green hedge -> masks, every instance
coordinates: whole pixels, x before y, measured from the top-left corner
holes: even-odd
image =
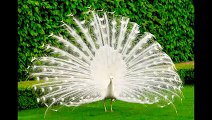
[[[22,110],[29,109],[37,108],[43,106],[44,106],[44,105],[37,103],[37,98],[36,94],[34,94],[32,89],[32,85],[38,83],[38,81],[25,81],[23,82],[18,82],[18,110]]]
[[[182,81],[184,82],[182,83],[186,85],[193,84],[194,84],[194,61],[190,61],[192,62],[178,63],[175,64],[177,71],[180,76]]]
[[[193,86],[194,82],[194,69],[182,69],[177,71],[180,76],[181,80],[182,80],[184,85],[188,85],[192,84]]]
[[[20,82],[26,80],[27,76],[26,68],[31,64],[30,60],[34,57],[40,56],[44,54],[42,45],[53,42],[53,40],[47,37],[51,32],[56,33],[60,32],[61,27],[57,27],[62,23],[58,22],[62,20],[71,24],[72,23],[70,19],[67,15],[72,13],[82,19],[81,13],[88,10],[87,6],[98,10],[103,9],[106,11],[116,11],[115,14],[129,17],[133,21],[140,25],[140,31],[143,32],[148,31],[155,35],[157,40],[163,47],[165,52],[170,55],[174,62],[192,61],[194,58],[193,50],[194,46],[194,6],[192,0],[160,0],[156,1],[152,0],[142,0],[138,1],[130,0],[114,0],[116,1],[108,0],[88,0],[90,1],[84,0],[69,1],[59,0],[48,1],[42,0],[33,1],[31,0],[23,0],[25,1],[18,0],[18,65],[19,63],[18,72],[18,77]]]
[[[42,105],[37,103],[36,99],[37,99],[35,95],[32,93],[32,89],[30,88],[26,88],[22,89],[18,89],[18,110],[19,110],[31,109],[41,107]]]

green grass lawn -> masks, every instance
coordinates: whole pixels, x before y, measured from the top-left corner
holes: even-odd
[[[182,102],[175,102],[175,105],[178,112],[178,114],[176,114],[175,110],[171,105],[163,108],[156,107],[155,105],[146,105],[129,103],[118,101],[114,102],[113,105],[114,112],[104,112],[103,101],[95,102],[97,103],[88,104],[77,107],[62,107],[56,112],[52,110],[49,110],[46,115],[45,120],[194,120],[194,87],[192,86],[184,86],[183,91],[184,94],[184,98]],[[46,109],[47,108],[39,108],[35,109],[18,111],[18,120],[40,120],[44,119],[44,113]],[[109,99],[107,102],[107,107],[109,111]]]

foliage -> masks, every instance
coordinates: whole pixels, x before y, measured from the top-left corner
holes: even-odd
[[[194,84],[194,62],[192,61],[190,62],[180,63],[176,63],[175,65],[178,73],[180,76],[180,77],[184,84],[188,85],[189,84]]]
[[[189,84],[194,84],[194,69],[182,69],[178,71],[177,71],[180,76],[180,77],[184,84],[188,85]]]
[[[130,0],[127,1],[123,0],[117,0],[113,1],[108,0],[102,1],[92,0],[86,1],[88,0],[65,1],[61,0],[49,1],[41,0],[43,1],[39,1],[23,0],[25,1],[18,0],[18,65],[18,80],[23,81],[27,80],[28,73],[26,68],[31,65],[31,58],[40,56],[44,54],[44,49],[43,45],[51,43],[58,44],[53,40],[47,36],[52,32],[56,34],[60,32],[62,20],[72,25],[73,23],[67,15],[71,13],[75,15],[80,19],[84,19],[82,13],[87,11],[89,6],[90,8],[98,10],[103,9],[106,11],[115,11],[115,14],[129,17],[133,21],[139,24],[140,26],[141,33],[148,31],[152,33],[156,38],[159,43],[163,46],[165,52],[170,55],[174,62],[190,61],[194,59],[193,51],[194,43],[194,8],[192,0],[168,0],[170,1],[162,0],[158,1],[150,0],[142,0],[138,1]]]
[[[33,88],[20,88],[19,86],[18,91],[18,110],[22,110],[36,108],[43,106],[43,105],[37,103],[36,99],[37,99],[35,94],[33,94],[32,89]]]
[[[36,94],[34,94],[32,89],[32,85],[35,84],[43,82],[44,81],[20,81],[22,82],[18,82],[18,110],[22,110],[36,108],[43,106],[42,104],[38,104],[36,98],[37,100],[37,98]]]

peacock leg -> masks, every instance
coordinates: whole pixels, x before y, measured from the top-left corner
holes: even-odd
[[[111,111],[112,112],[113,112],[112,105],[113,100],[112,98],[110,103]]]
[[[104,106],[105,112],[107,112],[106,105],[106,99],[104,99]]]

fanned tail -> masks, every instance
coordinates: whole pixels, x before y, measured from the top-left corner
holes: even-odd
[[[155,41],[155,36],[148,32],[144,32],[144,34],[140,34],[138,23],[130,22],[129,18],[120,16],[116,16],[112,13],[100,11],[90,11],[87,13],[91,13],[91,18],[89,21],[83,20],[81,21],[71,15],[71,17],[77,26],[78,30],[62,21],[62,25],[65,29],[65,32],[68,33],[68,38],[63,35],[56,35],[52,34],[49,36],[56,39],[63,47],[56,47],[48,44],[46,49],[51,51],[49,55],[33,60],[34,67],[32,69],[31,75],[35,77],[38,80],[45,81],[33,86],[35,91],[41,96],[37,100],[47,105],[48,109],[55,104],[60,104],[66,106],[77,106],[82,104],[94,102],[106,98],[107,86],[110,82],[109,77],[113,76],[113,86],[111,88],[116,99],[128,102],[147,104],[152,104],[156,103],[162,107],[169,104],[174,105],[173,102],[176,99],[182,99],[182,82],[179,75],[177,73],[174,64],[171,59],[162,49],[161,45]]]

